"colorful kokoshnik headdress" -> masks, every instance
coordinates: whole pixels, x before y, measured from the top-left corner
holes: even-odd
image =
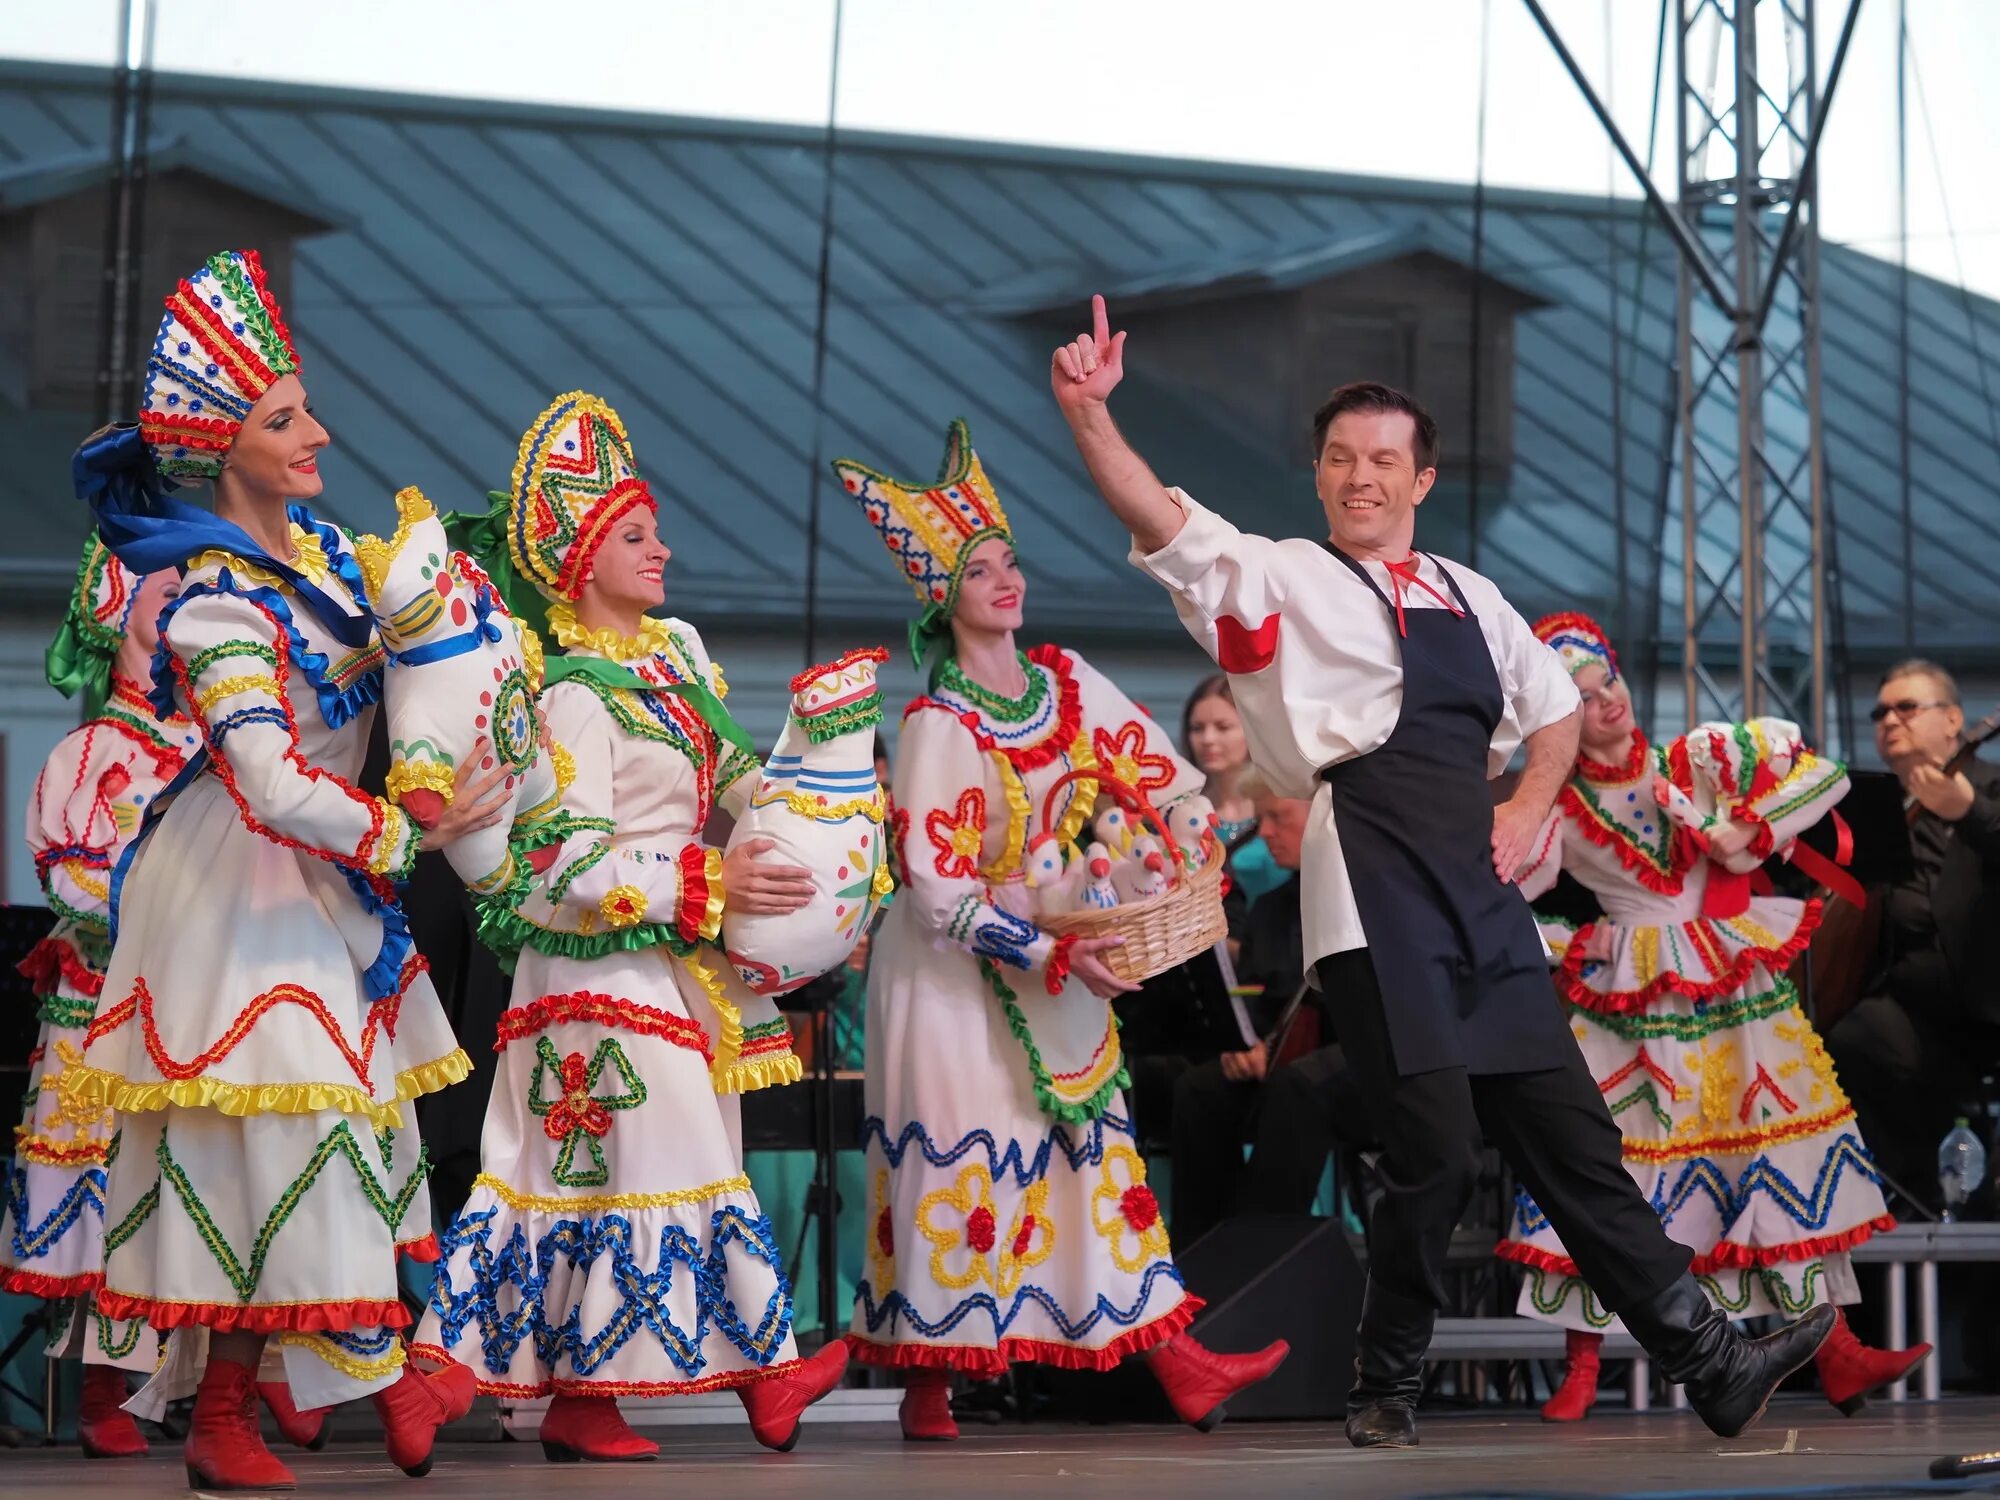
[[[1618,676],[1616,655],[1607,635],[1593,619],[1579,612],[1561,612],[1543,617],[1532,626],[1533,635],[1555,650],[1567,671],[1573,676],[1587,666],[1601,666],[1612,679]]]
[[[964,565],[971,552],[988,537],[1013,538],[1006,515],[971,443],[966,421],[956,418],[948,428],[945,455],[936,481],[929,486],[898,480],[851,459],[835,459],[831,466],[847,491],[854,496],[925,607],[911,627],[910,648],[920,670],[930,647],[943,637],[959,591]]]
[[[45,666],[48,683],[67,698],[82,693],[85,719],[97,717],[107,699],[113,663],[123,642],[140,579],[123,565],[93,530],[86,544],[64,620],[46,652]]]
[[[627,431],[616,411],[599,397],[574,390],[557,398],[530,426],[521,439],[508,497],[507,546],[515,566],[548,600],[574,601],[580,596],[592,557],[618,520],[637,505],[658,511],[653,495],[638,473]]]
[[[300,363],[256,250],[219,251],[173,291],[147,364],[140,422],[141,433],[161,473],[172,478],[213,478],[252,407],[282,376],[297,372]]]

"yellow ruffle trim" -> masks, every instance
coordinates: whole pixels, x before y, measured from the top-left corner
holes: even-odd
[[[419,760],[405,760],[395,765],[386,773],[384,785],[387,798],[398,803],[409,790],[420,787],[437,793],[448,806],[455,798],[455,775],[452,766],[437,761]]]
[[[722,876],[723,853],[715,847],[704,848],[704,875],[706,890],[706,903],[697,925],[698,934],[704,941],[712,941],[720,932],[726,897]]]
[[[520,1192],[499,1178],[483,1173],[475,1178],[473,1189],[488,1188],[505,1205],[515,1210],[552,1213],[664,1208],[705,1202],[731,1194],[751,1192],[752,1185],[748,1175],[739,1175],[692,1188],[645,1194],[540,1195]]]
[[[820,822],[839,822],[860,815],[879,825],[886,816],[885,799],[879,790],[869,796],[829,804],[811,794],[795,791],[769,792],[754,796],[749,806],[755,809],[781,802],[794,814],[802,818]],[[1021,808],[1026,809],[1027,799],[1025,791],[1021,792]],[[1002,775],[1012,774],[1010,765]]]
[[[313,1114],[328,1111],[367,1118],[376,1129],[400,1129],[404,1123],[400,1102],[438,1091],[469,1076],[473,1065],[462,1047],[444,1057],[398,1073],[395,1100],[378,1103],[359,1087],[324,1083],[240,1084],[209,1077],[136,1084],[108,1070],[80,1067],[70,1069],[81,1096],[124,1114],[156,1112],[168,1108],[210,1108],[231,1118],[270,1114]]]
[[[665,621],[642,615],[639,633],[628,637],[608,628],[588,629],[577,620],[574,605],[566,601],[551,603],[548,613],[548,627],[558,644],[567,649],[588,649],[615,661],[623,662],[667,651],[672,643],[672,631]]]
[[[794,1053],[788,1052],[780,1055],[733,1063],[728,1069],[713,1071],[715,1091],[719,1094],[738,1094],[798,1082],[803,1076],[803,1061]]]
[[[349,1354],[323,1335],[305,1332],[287,1331],[278,1335],[278,1342],[285,1346],[301,1348],[351,1378],[362,1381],[381,1380],[393,1374],[404,1366],[407,1356],[405,1347],[400,1339],[391,1340],[389,1350],[375,1360],[361,1359]]]

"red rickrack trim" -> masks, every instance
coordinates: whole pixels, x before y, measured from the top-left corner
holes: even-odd
[[[644,1398],[687,1395],[744,1387],[784,1377],[804,1367],[806,1360],[799,1357],[759,1369],[722,1372],[683,1382],[646,1382],[557,1379],[533,1383],[502,1382],[479,1378],[476,1385],[479,1394],[518,1399],[535,1399],[553,1394],[564,1395]],[[443,1347],[432,1344],[411,1344],[408,1354],[425,1368],[444,1368],[456,1362]]]
[[[1598,819],[1572,784],[1566,783],[1558,793],[1558,802],[1564,813],[1587,841],[1614,853],[1621,865],[1643,885],[1656,893],[1671,896],[1681,894],[1684,873],[1690,866],[1695,853],[1692,841],[1680,826],[1669,823],[1671,830],[1667,847],[1670,870],[1663,873],[1633,847]]]
[[[284,320],[278,303],[268,284],[260,253],[253,248],[238,252],[245,268],[256,289],[258,297],[269,320],[296,368],[299,362],[291,334]]]
[[[386,802],[365,793],[334,772],[307,762],[299,750],[299,734],[288,691],[290,660],[285,629],[269,609],[247,596],[231,595],[264,616],[271,626],[275,662],[273,674],[288,741],[282,759],[309,782],[327,782],[369,812],[370,827],[353,854],[344,854],[314,846],[275,832],[256,817],[238,786],[233,768],[221,746],[212,739],[206,715],[197,708],[194,714],[210,756],[210,765],[239,809],[239,815],[248,829],[278,844],[366,874],[370,855],[383,830]],[[191,705],[199,702],[182,657],[171,655],[172,668],[184,699]]]
[[[190,280],[183,280],[168,306],[180,313],[182,322],[237,385],[247,399],[246,404],[253,403],[280,378],[247,336],[234,334]]]
[[[1691,1275],[1708,1275],[1727,1270],[1752,1269],[1810,1261],[1849,1250],[1896,1225],[1894,1215],[1886,1214],[1842,1232],[1769,1246],[1751,1246],[1724,1240],[1708,1251],[1695,1254],[1688,1270]],[[1550,1274],[1582,1278],[1574,1259],[1527,1243],[1505,1240],[1495,1246],[1495,1257]]]
[[[1077,937],[1076,933],[1065,933],[1057,938],[1045,966],[1045,986],[1048,994],[1055,997],[1061,994],[1071,972],[1072,956]]]
[[[739,1049],[738,1059],[750,1059],[769,1053],[782,1053],[794,1050],[795,1040],[788,1022],[780,1029],[746,1040]]]
[[[1205,1305],[1202,1299],[1189,1293],[1180,1304],[1156,1320],[1128,1331],[1100,1349],[1018,1337],[1001,1338],[997,1347],[911,1343],[879,1344],[851,1331],[844,1335],[854,1360],[879,1367],[945,1369],[980,1377],[1003,1376],[1012,1362],[1031,1362],[1069,1370],[1108,1370],[1132,1355],[1157,1347],[1181,1333]]]
[[[435,1232],[430,1232],[418,1239],[396,1244],[395,1249],[399,1257],[422,1263],[436,1263],[441,1257],[441,1248]]]
[[[86,1032],[86,1048],[138,1016],[147,1057],[164,1078],[180,1082],[200,1076],[240,1045],[264,1016],[281,1004],[298,1004],[320,1024],[363,1088],[373,1090],[370,1072],[377,1035],[387,1028],[391,1033],[402,992],[423,966],[414,959],[403,968],[398,991],[371,1005],[363,1027],[360,1051],[354,1050],[323,998],[302,986],[286,982],[261,993],[246,1004],[220,1038],[188,1062],[178,1062],[167,1052],[157,1027],[154,1000],[143,976],[136,977],[130,997],[95,1018]]]
[[[65,1277],[50,1276],[43,1273],[17,1268],[0,1275],[0,1291],[49,1300],[61,1300],[95,1292],[104,1285],[102,1270],[79,1273]]]
[[[713,1063],[712,1043],[704,1027],[693,1019],[602,993],[579,991],[566,994],[545,995],[525,1005],[505,1010],[499,1020],[494,1051],[503,1051],[507,1044],[562,1022],[579,1021],[651,1036],[700,1053],[707,1062]]]
[[[1051,764],[1070,749],[1077,736],[1081,721],[1080,692],[1073,678],[1070,658],[1059,648],[1045,643],[1025,653],[1031,663],[1049,668],[1056,674],[1058,699],[1057,722],[1049,734],[1032,747],[1002,746],[984,727],[979,713],[969,710],[962,713],[941,702],[923,695],[911,701],[905,710],[904,718],[922,709],[936,709],[952,715],[969,729],[981,752],[1002,754],[1017,771],[1026,772]]]
[[[147,412],[141,418],[142,437],[149,442],[171,441],[182,445],[226,453],[242,425],[234,420],[206,418],[159,412]]]
[[[19,1139],[26,1126],[16,1126],[16,1155],[20,1161],[31,1164],[64,1167],[104,1164],[108,1159],[109,1141],[77,1142],[64,1146],[24,1143]]]
[[[186,762],[181,750],[173,745],[156,743],[143,735],[137,727],[115,718],[106,718],[94,722],[116,730],[135,743],[140,750],[152,759],[155,776],[163,782],[170,781]],[[157,723],[168,724],[180,717],[174,715]],[[149,702],[144,710],[148,717],[153,717]]]
[[[116,1291],[107,1287],[97,1292],[96,1305],[105,1316],[117,1319],[141,1318],[157,1329],[202,1326],[218,1332],[318,1332],[383,1327],[400,1329],[412,1321],[400,1299],[305,1302],[276,1305],[176,1302]]]
[[[80,994],[93,998],[101,994],[104,976],[90,968],[70,944],[52,935],[40,940],[17,965],[17,969],[40,994],[51,993],[59,978]]]
[[[677,860],[681,881],[681,895],[675,913],[675,929],[684,942],[694,943],[703,940],[702,925],[708,913],[711,892],[707,872],[707,849],[698,842],[681,846]]]
[[[1587,961],[1583,953],[1585,941],[1597,923],[1586,924],[1573,935],[1556,978],[1566,1000],[1580,1008],[1607,1014],[1624,1014],[1642,1009],[1663,994],[1674,993],[1697,1001],[1725,996],[1741,987],[1758,964],[1774,974],[1782,974],[1809,944],[1823,914],[1819,900],[1805,902],[1797,929],[1779,948],[1748,948],[1739,951],[1724,973],[1706,982],[1694,981],[1676,972],[1662,972],[1643,989],[1635,991],[1598,991],[1582,983],[1580,970]]]
[[[792,678],[789,690],[790,694],[797,694],[820,677],[842,670],[860,661],[873,661],[879,665],[888,662],[889,654],[886,648],[877,646],[851,649],[832,662],[809,667]]]
[[[1596,782],[1623,785],[1639,779],[1647,768],[1651,748],[1643,733],[1634,730],[1627,758],[1617,765],[1595,761],[1580,753],[1576,759],[1576,769],[1588,779]]]

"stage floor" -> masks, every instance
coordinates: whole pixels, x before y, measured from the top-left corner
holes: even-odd
[[[361,1444],[337,1443],[321,1454],[285,1454],[300,1479],[299,1494],[443,1500],[506,1500],[560,1490],[567,1497],[680,1496],[756,1500],[900,1500],[904,1497],[1033,1497],[1037,1500],[1151,1500],[1164,1495],[1222,1496],[1229,1500],[1306,1496],[1353,1500],[1393,1496],[1860,1496],[1951,1492],[2000,1493],[2000,1475],[1951,1487],[1926,1481],[1928,1462],[1942,1453],[2000,1447],[2000,1400],[1970,1399],[1878,1406],[1846,1421],[1816,1400],[1787,1399],[1741,1440],[1717,1441],[1685,1413],[1614,1414],[1555,1429],[1524,1415],[1427,1415],[1419,1450],[1357,1453],[1329,1425],[1236,1423],[1207,1436],[1165,1427],[1006,1426],[971,1428],[957,1445],[905,1445],[884,1426],[812,1426],[791,1455],[761,1453],[741,1428],[682,1428],[669,1433],[660,1463],[623,1466],[550,1466],[532,1442],[455,1443],[441,1446],[435,1472],[415,1486]],[[188,1492],[176,1453],[124,1462],[84,1462],[74,1449],[0,1451],[0,1492],[15,1500],[61,1495],[73,1500],[139,1500]]]

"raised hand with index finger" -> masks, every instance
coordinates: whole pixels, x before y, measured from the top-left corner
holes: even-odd
[[[1051,381],[1056,400],[1066,411],[1092,404],[1103,404],[1122,379],[1125,331],[1111,334],[1105,300],[1101,294],[1092,296],[1093,330],[1058,348],[1052,358]]]

